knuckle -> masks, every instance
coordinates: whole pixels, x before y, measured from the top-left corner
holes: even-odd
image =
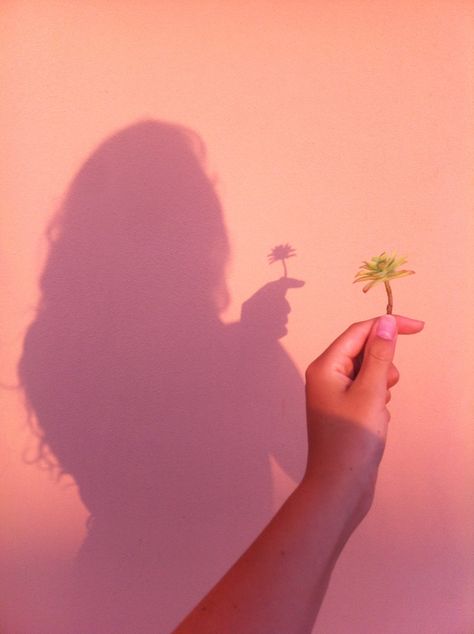
[[[389,371],[388,380],[388,387],[390,388],[397,384],[400,378],[400,374],[397,368],[392,364]]]
[[[315,361],[312,361],[308,366],[305,371],[305,379],[307,383],[311,382],[314,376],[315,370]]]
[[[321,362],[321,357],[317,357],[308,365],[305,371],[305,379],[310,381],[315,379],[316,375],[320,372]]]

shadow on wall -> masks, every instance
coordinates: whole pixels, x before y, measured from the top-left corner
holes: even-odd
[[[289,306],[284,294],[298,282],[282,278],[261,288],[243,306],[241,322],[225,325],[218,317],[228,301],[225,279],[228,242],[220,203],[204,167],[204,147],[195,133],[176,125],[147,120],[126,128],[105,141],[86,162],[72,183],[61,210],[49,228],[50,252],[41,280],[42,297],[35,320],[27,332],[19,374],[41,431],[43,447],[54,454],[62,470],[74,476],[83,502],[90,513],[87,536],[74,562],[73,572],[56,604],[66,606],[63,615],[52,623],[37,625],[37,631],[78,633],[169,632],[243,552],[272,516],[271,454],[296,481],[303,475],[306,441],[303,380],[278,341],[285,334]]]

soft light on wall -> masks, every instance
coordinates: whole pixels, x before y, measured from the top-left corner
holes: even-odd
[[[404,255],[417,274],[394,284],[395,312],[427,321],[423,334],[400,341],[395,362],[402,375],[390,402],[392,420],[374,508],[349,543],[337,567],[315,631],[354,634],[435,631],[440,634],[466,633],[474,627],[474,580],[466,559],[473,546],[473,469],[472,398],[469,379],[473,356],[471,263],[474,136],[472,109],[473,4],[465,1],[344,1],[170,2],[87,1],[74,3],[20,0],[4,3],[2,22],[2,144],[9,159],[2,171],[1,315],[2,385],[13,387],[24,334],[35,313],[39,275],[48,253],[43,231],[84,162],[106,139],[141,120],[167,121],[185,125],[199,134],[207,147],[207,164],[221,201],[232,252],[227,278],[231,301],[222,318],[227,324],[239,320],[242,303],[281,272],[265,258],[274,245],[289,242],[298,252],[289,262],[289,275],[306,283],[286,292],[291,308],[287,336],[280,341],[299,372],[351,323],[380,314],[386,309],[383,288],[376,287],[365,296],[352,280],[361,260],[393,249]],[[54,610],[54,586],[44,580],[49,570],[62,570],[83,539],[87,514],[74,487],[25,462],[35,447],[19,392],[2,389],[2,442],[0,459],[4,509],[0,537],[6,626],[30,634],[36,631],[23,610],[28,603],[38,623]],[[293,486],[295,476],[272,454],[274,510]],[[298,451],[304,451],[302,436],[298,436]],[[249,456],[256,449],[248,440]]]

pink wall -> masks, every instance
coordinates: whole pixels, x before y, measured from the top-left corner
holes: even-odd
[[[474,579],[468,559],[474,547],[472,395],[472,291],[473,97],[473,3],[466,0],[365,1],[241,1],[77,2],[7,0],[1,15],[2,144],[7,160],[2,169],[1,312],[2,383],[13,386],[23,338],[38,298],[38,277],[46,256],[45,225],[65,198],[67,188],[88,157],[111,135],[143,119],[181,123],[199,134],[207,146],[209,170],[215,177],[232,251],[227,280],[231,301],[222,317],[226,323],[238,320],[242,303],[280,273],[276,264],[268,267],[265,256],[273,245],[289,241],[298,251],[289,262],[290,275],[306,281],[305,286],[287,292],[291,308],[287,337],[280,340],[289,357],[267,357],[275,364],[282,362],[289,374],[277,387],[296,399],[295,410],[300,416],[301,392],[290,358],[300,373],[349,323],[383,313],[386,299],[378,286],[365,295],[351,282],[361,260],[389,249],[405,254],[416,275],[394,283],[395,312],[427,321],[423,334],[399,341],[396,362],[402,376],[390,403],[392,421],[373,510],[351,540],[338,564],[316,630],[337,634],[408,633],[467,634],[474,629]],[[48,472],[24,463],[23,454],[34,449],[19,393],[6,389],[1,392],[3,441],[0,450],[3,518],[0,534],[4,630],[28,634],[51,631],[47,615],[58,610],[55,584],[84,537],[86,512],[74,486],[55,482]],[[268,461],[273,478],[273,510],[290,490],[305,446],[298,418],[293,458],[282,459],[290,441],[287,428],[277,439],[286,447],[268,446],[252,432],[238,438],[249,460]],[[205,457],[202,432],[193,427],[185,433],[194,457]],[[255,478],[262,476],[257,467],[244,473],[241,490],[260,486]],[[209,236],[196,230],[189,239],[196,252]],[[184,508],[190,508],[198,495],[180,488]],[[189,597],[208,581],[200,558],[194,553],[202,573]],[[175,583],[186,568],[185,554],[175,568]],[[242,368],[236,376],[239,390],[249,382]],[[167,476],[166,462],[163,458],[159,475]],[[204,367],[202,376],[210,382],[213,375]],[[133,303],[134,289],[122,297]],[[260,498],[269,506],[268,490]],[[261,375],[255,385],[268,385]],[[217,412],[225,400],[214,401]],[[258,525],[247,522],[249,533]],[[164,537],[174,533],[162,527]]]

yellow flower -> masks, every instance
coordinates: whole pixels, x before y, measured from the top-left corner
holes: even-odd
[[[287,277],[287,269],[285,261],[287,258],[292,257],[296,255],[295,249],[288,244],[275,246],[267,257],[269,260],[269,264],[273,263],[281,259],[283,265],[284,271],[284,276]]]
[[[365,294],[371,287],[380,282],[384,282],[389,301],[387,308],[387,313],[391,313],[392,307],[392,296],[389,284],[390,280],[414,274],[416,272],[409,270],[397,270],[398,267],[407,261],[405,257],[397,257],[396,252],[389,256],[384,252],[380,255],[372,258],[370,262],[364,261],[353,282],[368,281],[369,283],[364,286],[362,290]]]

